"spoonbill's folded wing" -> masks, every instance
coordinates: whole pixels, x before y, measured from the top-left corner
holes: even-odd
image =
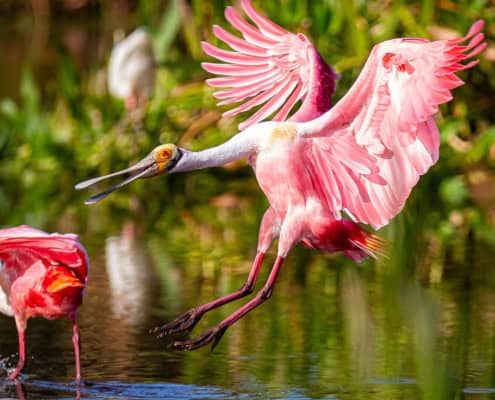
[[[81,280],[85,281],[87,277],[87,271],[88,259],[85,251],[78,239],[77,235],[71,234],[61,234],[55,233],[51,234],[23,225],[17,227],[0,229],[0,257],[7,261],[12,257],[17,257],[18,250],[23,250],[31,252],[44,259],[51,264],[60,264],[75,269],[78,276]]]
[[[438,129],[432,116],[438,111],[438,105],[450,101],[452,97],[451,90],[464,83],[454,73],[475,66],[479,60],[470,61],[466,64],[459,63],[476,56],[486,48],[482,31],[484,21],[477,21],[465,37],[453,40],[430,41],[414,38],[395,39],[378,44],[373,49],[358,79],[349,91],[335,106],[322,116],[299,126],[300,136],[312,141],[311,151],[307,156],[309,167],[319,188],[319,195],[334,213],[344,209],[356,220],[378,228],[384,225],[400,211],[416,182],[438,159],[439,143]],[[375,158],[379,177],[368,168],[359,168],[359,165],[370,165],[369,157],[362,158],[362,151]],[[362,150],[356,151],[356,145]]]
[[[256,26],[249,24],[231,7],[226,7],[225,16],[232,26],[242,34],[243,38],[238,37],[217,26],[212,27],[216,37],[228,45],[234,51],[221,49],[203,41],[202,46],[205,52],[223,63],[202,63],[203,68],[209,72],[221,76],[206,80],[210,86],[225,88],[214,93],[215,97],[221,100],[218,105],[240,104],[223,114],[230,117],[261,106],[249,119],[239,125],[241,130],[274,114],[273,121],[284,121],[297,102],[304,99],[312,88],[321,81],[321,76],[325,74],[327,84],[319,87],[325,100],[322,104],[329,104],[318,115],[327,110],[330,105],[329,100],[335,89],[335,81],[339,76],[322,59],[310,41],[302,34],[292,34],[260,14],[253,8],[249,0],[241,0],[241,7]],[[292,119],[297,121],[308,120],[300,118]]]

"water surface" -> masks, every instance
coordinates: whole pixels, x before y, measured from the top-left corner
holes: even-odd
[[[194,399],[281,398],[377,399],[390,398],[490,398],[493,394],[495,308],[492,271],[489,267],[492,250],[478,243],[472,250],[468,266],[475,277],[466,282],[455,272],[437,284],[421,284],[391,259],[355,265],[340,257],[329,257],[298,248],[289,258],[273,296],[269,301],[229,329],[213,353],[207,348],[192,352],[169,351],[166,340],[158,340],[148,333],[149,329],[171,319],[188,308],[241,287],[249,266],[249,259],[235,261],[237,254],[223,255],[220,259],[211,253],[173,253],[161,235],[149,233],[138,239],[127,224],[121,236],[112,236],[100,242],[85,238],[92,262],[89,286],[79,316],[82,345],[82,367],[84,382],[78,390],[72,381],[75,373],[69,321],[30,320],[27,336],[28,361],[18,385],[1,378],[0,394],[7,397],[46,398],[75,398],[79,393],[82,398],[190,398]],[[2,316],[0,320],[0,374],[5,375],[16,363],[17,338],[13,320]],[[197,333],[225,317],[243,300],[209,313],[193,332]],[[240,241],[253,242],[240,228],[236,232]],[[196,270],[188,273],[187,263]],[[219,261],[222,268],[211,268]]]

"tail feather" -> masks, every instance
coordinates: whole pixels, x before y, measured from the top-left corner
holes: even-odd
[[[359,240],[351,239],[350,242],[360,250],[367,255],[376,259],[379,257],[389,258],[387,249],[389,242],[385,239],[377,235],[372,234],[368,233],[363,240]]]

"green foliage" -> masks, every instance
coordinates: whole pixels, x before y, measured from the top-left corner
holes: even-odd
[[[269,387],[301,386],[313,397],[453,399],[466,396],[455,388],[475,385],[493,388],[493,288],[495,281],[492,255],[495,242],[495,65],[493,53],[495,4],[490,0],[432,1],[297,0],[253,1],[255,7],[286,28],[306,34],[341,75],[335,100],[349,89],[375,43],[398,36],[419,36],[435,39],[447,34],[462,35],[476,18],[484,18],[491,51],[476,68],[459,74],[468,83],[454,92],[455,100],[442,108],[437,118],[442,142],[439,162],[419,181],[402,213],[379,233],[390,240],[389,258],[364,262],[359,268],[341,256],[326,256],[298,248],[292,252],[274,297],[254,317],[248,316],[227,334],[219,349],[231,346],[229,356],[213,354],[207,360],[199,353],[188,354],[182,364],[174,355],[172,364],[181,364],[180,382],[233,385],[235,394],[243,382],[264,382]],[[203,82],[207,76],[198,63],[208,59],[200,50],[201,39],[220,45],[211,32],[211,25],[229,26],[222,14],[231,1],[173,0],[166,2],[140,1],[131,19],[138,25],[145,23],[154,40],[159,66],[154,94],[140,113],[128,114],[121,101],[111,98],[105,90],[105,62],[110,51],[111,33],[104,30],[108,20],[97,15],[87,23],[89,32],[95,19],[100,27],[90,46],[99,49],[99,59],[83,69],[67,47],[44,49],[57,61],[50,64],[51,87],[39,75],[39,66],[32,60],[19,66],[21,77],[15,97],[0,99],[0,226],[25,223],[49,230],[81,232],[95,264],[103,271],[103,239],[118,232],[131,219],[139,232],[148,232],[146,245],[163,285],[162,305],[153,297],[154,311],[160,307],[169,319],[181,311],[241,287],[254,253],[259,222],[267,204],[248,166],[221,168],[136,182],[91,208],[82,204],[89,193],[72,189],[77,182],[125,167],[143,157],[158,143],[173,142],[195,150],[219,144],[236,132],[238,120],[220,119],[212,92]],[[90,317],[84,326],[94,325],[94,313],[105,294],[84,299]],[[137,356],[125,341],[125,354],[132,354],[130,365],[150,352],[148,347]],[[196,292],[200,275],[206,280],[206,293]],[[164,358],[160,352],[153,371],[163,371]],[[101,2],[100,15],[111,15],[109,2]],[[53,17],[51,41],[55,40],[59,22]],[[209,322],[228,315],[223,307]],[[110,320],[122,338],[120,320]],[[393,380],[391,385],[376,381],[377,376]],[[414,377],[415,384],[400,382],[402,377]],[[115,366],[115,356],[111,350],[107,364]],[[101,279],[95,286],[109,292]]]
[[[164,12],[156,33],[154,36],[155,52],[158,56],[158,62],[161,62],[165,60],[175,37],[180,27],[180,23],[179,4],[178,0],[174,0],[169,3],[168,9]]]
[[[72,187],[76,182],[121,168],[140,159],[160,142],[178,142],[192,149],[204,148],[223,142],[235,132],[238,120],[220,119],[211,90],[203,82],[207,76],[198,63],[208,58],[201,53],[200,40],[207,40],[220,45],[210,29],[213,23],[228,27],[223,15],[224,8],[231,2],[218,0],[211,2],[173,0],[169,2],[140,2],[134,18],[148,24],[160,64],[154,95],[140,113],[132,115],[126,112],[121,101],[111,98],[105,91],[103,60],[86,74],[82,73],[67,48],[58,45],[53,96],[47,96],[42,85],[35,77],[36,64],[23,65],[18,100],[4,99],[0,101],[0,180],[0,220],[3,225],[29,223],[50,229],[80,227],[99,232],[117,229],[125,218],[138,218],[146,229],[159,229],[173,225],[185,242],[195,233],[184,221],[181,213],[188,212],[198,223],[208,225],[213,238],[226,228],[217,218],[220,212],[232,213],[234,209],[210,206],[216,197],[225,194],[245,200],[244,214],[255,228],[266,204],[247,166],[227,171],[220,169],[135,183],[92,208],[80,205],[88,193],[75,192]],[[441,238],[442,247],[435,255],[441,257],[458,236],[466,237],[473,232],[488,240],[494,236],[489,206],[466,174],[475,169],[487,177],[486,190],[490,189],[495,161],[495,119],[493,115],[495,78],[493,60],[482,57],[479,67],[461,74],[468,84],[455,92],[455,101],[443,107],[438,120],[442,139],[441,160],[418,184],[404,212],[405,231],[412,228],[419,248],[432,238]],[[275,2],[254,2],[254,6],[287,29],[305,33],[342,76],[335,99],[342,96],[354,81],[372,46],[377,42],[398,36],[417,36],[438,38],[446,34],[462,35],[475,19],[482,17],[487,21],[486,35],[492,40],[495,6],[487,1],[440,3],[424,0],[419,3],[399,1],[393,3],[329,0],[318,2],[282,0]],[[392,235],[393,225],[383,234]],[[419,224],[418,213],[425,218]]]
[[[457,176],[445,178],[440,184],[439,193],[441,198],[444,203],[451,206],[458,207],[463,205],[468,196],[468,191],[465,184],[463,176]]]

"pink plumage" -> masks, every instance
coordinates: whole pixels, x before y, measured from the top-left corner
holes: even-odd
[[[229,326],[269,297],[283,261],[292,247],[299,242],[309,247],[330,252],[339,251],[356,261],[383,253],[384,240],[359,227],[358,222],[369,224],[376,229],[388,223],[401,209],[419,178],[438,160],[439,134],[433,117],[439,105],[453,99],[450,91],[463,83],[454,73],[475,66],[478,60],[460,64],[480,53],[487,47],[482,33],[483,21],[475,22],[467,35],[460,39],[431,42],[415,38],[394,39],[376,45],[357,80],[347,94],[332,108],[330,102],[338,75],[323,60],[306,36],[291,34],[256,12],[248,0],[241,0],[241,6],[256,26],[249,25],[230,7],[225,11],[226,19],[243,35],[242,39],[214,26],[215,35],[234,50],[229,52],[203,42],[204,51],[224,64],[203,63],[207,71],[222,76],[206,80],[210,86],[227,88],[213,94],[222,101],[218,105],[239,104],[223,115],[232,116],[260,106],[239,128],[259,135],[256,148],[248,158],[270,205],[263,218],[259,233],[258,252],[246,284],[241,290],[191,310],[157,330],[163,336],[191,329],[205,312],[249,293],[255,282],[264,255],[275,238],[279,238],[277,258],[265,286],[257,296],[213,328],[191,340],[174,342],[175,348],[194,349],[211,342],[215,345]],[[271,115],[273,121],[288,121],[279,125],[255,126]],[[300,99],[301,107],[289,118],[289,113]],[[350,219],[343,218],[343,211]]]
[[[214,26],[213,31],[216,37],[231,47],[233,51],[224,50],[205,42],[201,43],[206,53],[224,63],[220,64],[210,63],[202,63],[203,68],[209,72],[224,76],[206,80],[209,85],[215,87],[228,87],[228,89],[215,92],[214,96],[221,100],[218,105],[226,105],[241,102],[238,106],[224,113],[225,116],[233,116],[262,105],[252,116],[238,126],[241,130],[265,119],[274,113],[273,121],[284,121],[299,100],[303,100],[302,107],[288,120],[295,121],[305,121],[315,118],[330,108],[330,98],[333,94],[338,76],[331,67],[327,65],[307,37],[302,34],[293,35],[257,12],[248,0],[241,0],[241,6],[248,16],[257,26],[245,22],[232,7],[227,7],[225,14],[227,20],[243,35],[242,39],[231,34],[218,26]]]
[[[476,60],[464,65],[459,62],[474,57],[487,48],[482,31],[484,21],[477,21],[463,38],[433,42],[416,38],[393,39],[376,45],[357,80],[350,90],[330,111],[330,98],[333,94],[338,75],[323,60],[309,40],[302,34],[293,35],[257,13],[248,0],[242,0],[241,5],[247,15],[257,26],[252,26],[242,19],[233,8],[228,7],[225,14],[230,23],[243,34],[243,39],[234,36],[218,27],[213,28],[215,35],[236,51],[226,51],[203,42],[204,52],[227,64],[204,63],[203,67],[210,72],[225,76],[206,80],[210,86],[231,88],[214,93],[222,105],[243,102],[223,115],[235,115],[262,104],[259,110],[239,126],[242,130],[268,117],[278,110],[272,120],[279,121],[309,122],[303,127],[302,142],[294,141],[290,159],[286,161],[305,167],[305,174],[311,175],[309,186],[328,212],[338,219],[344,209],[354,221],[369,224],[376,229],[388,223],[401,209],[418,179],[438,160],[439,140],[438,130],[432,117],[438,110],[438,105],[453,99],[450,90],[464,84],[454,73],[478,64]],[[302,99],[302,106],[291,118],[286,117],[297,101]],[[257,173],[258,181],[269,190],[262,182],[266,175]],[[266,174],[270,174],[272,170],[269,165]]]
[[[197,153],[169,144],[158,146],[144,159],[128,169],[80,183],[77,187],[83,188],[107,178],[126,173],[136,173],[119,184],[87,200],[90,204],[136,179],[165,172],[174,173],[218,166],[242,158],[248,160],[270,205],[263,217],[259,231],[257,254],[246,282],[240,290],[190,310],[174,320],[155,330],[160,336],[173,335],[192,329],[205,313],[224,304],[247,295],[253,291],[265,255],[274,240],[278,239],[277,257],[265,285],[255,297],[211,329],[190,340],[173,342],[173,346],[182,349],[194,349],[209,343],[216,345],[228,327],[269,298],[285,258],[296,243],[327,252],[339,252],[356,261],[383,253],[384,240],[365,230],[359,223],[369,224],[376,229],[385,225],[401,210],[419,178],[439,159],[439,133],[433,117],[439,105],[452,99],[451,90],[463,84],[455,73],[477,65],[477,60],[461,63],[480,54],[486,47],[482,31],[483,21],[474,23],[467,35],[459,39],[434,41],[415,38],[394,39],[377,44],[373,49],[359,77],[346,95],[332,107],[330,101],[338,76],[303,34],[291,34],[254,10],[249,0],[241,0],[241,7],[253,24],[246,21],[230,6],[224,16],[243,37],[236,36],[217,26],[213,28],[214,35],[232,49],[225,50],[203,42],[205,52],[220,62],[202,64],[206,70],[218,76],[207,80],[208,84],[220,90],[214,93],[222,105],[236,105],[223,114],[229,116],[251,111],[252,115],[239,126],[242,131],[221,145]]]
[[[16,378],[22,370],[25,360],[25,348],[24,335],[28,319],[34,317],[41,317],[49,319],[67,317],[72,321],[73,329],[73,340],[76,363],[76,379],[80,380],[79,336],[76,320],[77,310],[81,303],[87,279],[88,267],[88,260],[85,250],[79,242],[76,235],[70,234],[50,234],[24,225],[11,228],[0,229],[0,311],[15,318],[19,339],[19,361],[17,367],[8,377],[12,379]]]
[[[304,125],[301,136],[313,140],[313,152],[320,156],[322,169],[319,178],[323,186],[319,196],[329,209],[339,212],[345,208],[357,221],[369,224],[376,229],[388,223],[402,208],[412,189],[422,175],[438,160],[439,144],[439,134],[433,115],[438,112],[438,105],[452,100],[451,90],[464,84],[454,73],[478,64],[478,59],[465,64],[459,63],[477,55],[487,47],[482,33],[483,21],[477,21],[467,35],[460,39],[431,42],[423,39],[410,38],[389,40],[375,46],[356,82],[345,96],[328,112]],[[365,151],[374,161],[378,174],[359,173],[356,168],[340,168],[336,171],[336,157],[331,156],[342,149],[344,141]],[[368,157],[362,157],[352,151],[346,154],[358,164],[370,162]],[[358,195],[353,195],[352,187],[358,187]],[[468,45],[461,44],[470,39]],[[326,174],[322,171],[333,171]]]

